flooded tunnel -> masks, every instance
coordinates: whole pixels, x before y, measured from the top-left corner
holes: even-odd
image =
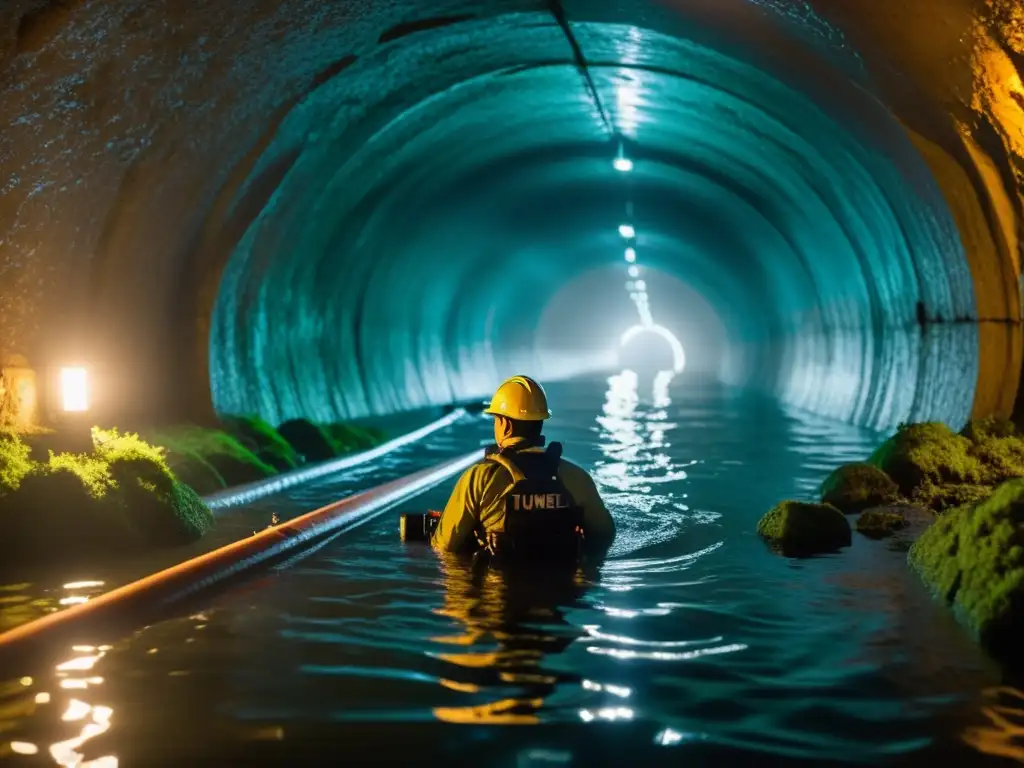
[[[549,387],[553,434],[592,475],[619,528],[609,561],[584,584],[531,586],[477,575],[425,549],[397,548],[393,517],[368,515],[304,557],[129,636],[110,636],[0,680],[0,704],[28,695],[37,706],[0,715],[5,749],[69,766],[192,764],[214,757],[285,765],[342,740],[353,760],[475,760],[483,743],[496,764],[665,761],[665,746],[682,746],[695,760],[931,764],[936,757],[1021,759],[1018,700],[1006,705],[1007,683],[891,551],[859,537],[847,553],[800,562],[770,555],[753,533],[755,518],[781,499],[814,496],[837,463],[862,461],[898,423],[1021,416],[1020,177],[1024,152],[1024,14],[1010,0],[904,0],[897,4],[780,0],[316,0],[182,1],[7,0],[0,13],[0,357],[37,370],[88,365],[98,424],[204,423],[237,414],[329,424],[485,399],[504,376],[527,372]],[[217,518],[219,530],[238,536],[455,458],[491,440],[489,426],[459,415],[428,438]],[[56,586],[16,585],[76,606],[129,579],[106,566],[75,571]],[[412,497],[416,507],[442,508],[446,487]],[[477,725],[473,740],[452,736],[441,725]],[[521,736],[484,729],[511,724],[540,726]]]

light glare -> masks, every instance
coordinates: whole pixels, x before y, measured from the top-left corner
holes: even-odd
[[[629,239],[635,237],[635,230],[633,226],[629,224],[621,224],[619,227],[619,232],[622,237]]]
[[[624,157],[617,157],[612,164],[617,171],[624,172],[628,172],[632,171],[634,166],[631,159]]]
[[[61,372],[62,407],[65,412],[84,412],[88,410],[88,385],[86,369],[77,367],[63,368]]]
[[[682,372],[685,366],[685,353],[681,343],[673,333],[663,326],[645,323],[641,325],[636,325],[628,329],[621,338],[620,346],[625,347],[638,335],[645,332],[653,333],[662,337],[669,343],[673,356],[673,370],[677,373]]]
[[[634,263],[636,260],[636,252],[634,248],[631,247],[626,249],[625,254],[625,260],[630,263]]]

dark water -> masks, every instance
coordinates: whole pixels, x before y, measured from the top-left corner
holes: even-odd
[[[860,537],[842,554],[794,562],[770,554],[752,532],[759,516],[781,497],[808,497],[832,466],[862,457],[881,439],[877,435],[808,416],[757,397],[677,380],[669,385],[618,377],[611,382],[579,382],[550,389],[557,413],[548,433],[567,444],[567,455],[593,469],[621,530],[608,562],[597,572],[515,580],[398,543],[394,511],[346,533],[298,563],[219,596],[204,608],[97,647],[70,649],[46,669],[4,670],[0,744],[12,740],[26,764],[78,766],[432,764],[515,766],[552,765],[784,765],[802,763],[989,765],[1024,756],[1024,700],[963,636],[943,609],[932,604],[897,552]],[[353,482],[371,483],[459,453],[487,436],[487,424],[473,421]],[[408,503],[409,510],[441,506],[448,494],[444,487]],[[314,506],[323,487],[291,503],[291,509]]]

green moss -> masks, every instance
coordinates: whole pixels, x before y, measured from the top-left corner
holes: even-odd
[[[92,436],[95,447],[95,454],[108,462],[121,459],[140,459],[149,461],[168,469],[166,450],[162,447],[145,442],[137,433],[121,433],[115,429],[104,429],[92,427]]]
[[[23,479],[31,473],[34,465],[30,457],[31,447],[13,433],[0,433],[0,494],[17,490]]]
[[[908,523],[906,517],[890,508],[866,509],[858,518],[856,524],[857,531],[870,538],[880,539],[891,535],[895,532],[907,527]]]
[[[256,416],[248,415],[244,416],[227,416],[222,419],[225,429],[229,432],[261,459],[279,471],[285,471],[296,468],[302,462],[302,458],[287,440],[283,438],[277,430],[264,420]]]
[[[333,444],[335,453],[339,455],[370,449],[384,442],[385,436],[383,431],[373,427],[342,423],[328,425],[324,428]]]
[[[970,421],[960,433],[976,444],[989,439],[1013,437],[1018,435],[1016,427],[1012,421],[995,417],[991,417],[983,419]]]
[[[987,483],[995,485],[1009,479],[1020,477],[1024,477],[1024,440],[1015,436],[1001,437],[994,436],[981,439],[973,445],[972,454],[977,457],[984,467]]]
[[[833,471],[824,481],[821,488],[823,503],[831,504],[844,513],[855,513],[870,507],[886,505],[897,501],[899,497],[899,489],[886,473],[877,467],[866,463],[856,463],[842,466]]]
[[[992,486],[966,483],[935,484],[930,481],[926,481],[912,492],[911,499],[914,504],[938,512],[943,512],[949,509],[981,500],[989,496],[993,490]]]
[[[97,430],[97,448],[92,454],[50,453],[48,461],[34,463],[17,488],[0,496],[0,540],[12,542],[5,565],[22,565],[34,562],[93,563],[105,556],[137,551],[140,547],[173,545],[197,539],[213,525],[212,515],[193,490],[178,482],[168,466],[163,451],[142,441],[137,435],[122,435],[113,430]]]
[[[851,528],[844,515],[834,506],[827,504],[815,504],[796,501],[783,501],[766,513],[758,523],[756,532],[784,555],[798,557],[834,551],[851,544],[852,538]]]
[[[124,508],[114,502],[109,474],[105,480],[93,461],[80,462],[78,457],[68,454],[57,454],[49,464],[37,466],[36,470],[25,478],[18,490],[0,499],[0,538],[17,543],[9,550],[9,564],[16,565],[37,562],[85,563],[107,556],[131,551],[140,544],[134,530],[127,522]]]
[[[114,480],[109,471],[109,463],[101,457],[93,455],[62,453],[57,455],[51,452],[48,464],[43,466],[40,470],[40,474],[47,475],[63,472],[67,472],[76,476],[81,483],[84,490],[94,499],[103,499],[107,493],[115,484]]]
[[[193,465],[190,471],[197,477],[202,477],[207,468],[212,468],[220,480],[227,486],[235,486],[262,479],[275,474],[274,468],[263,461],[235,438],[225,432],[191,425],[185,425],[155,432],[152,436],[152,441],[166,448],[169,455],[169,462],[177,475],[182,470],[182,477],[188,471],[184,465]]]
[[[957,616],[983,645],[998,656],[1018,653],[1024,642],[1024,480],[1018,479],[1003,483],[985,500],[977,504],[958,507],[939,517],[912,546],[908,558],[910,563],[937,597],[952,606]]]
[[[884,471],[897,485],[903,494],[911,497],[915,489],[927,481],[935,485],[956,484],[982,484],[986,479],[986,472],[981,462],[971,451],[973,445],[969,439],[955,433],[946,425],[939,423],[924,423],[909,425],[901,425],[896,434],[884,443],[873,453],[868,462]]]
[[[209,531],[214,525],[213,515],[193,489],[177,481],[165,464],[146,458],[122,458],[114,459],[110,464],[110,472],[116,481],[120,491],[121,501],[127,508],[127,519],[139,535],[151,544],[162,546],[186,543],[196,540]]]

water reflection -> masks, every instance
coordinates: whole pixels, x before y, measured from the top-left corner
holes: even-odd
[[[0,687],[4,717],[0,722],[0,730],[9,732],[9,750],[15,754],[28,756],[48,754],[47,764],[77,768],[116,768],[118,759],[111,754],[87,755],[84,746],[91,740],[110,729],[114,709],[101,702],[102,694],[94,689],[105,681],[93,671],[96,663],[110,650],[109,646],[73,646],[71,656],[55,666],[52,680],[48,682],[30,677],[23,677],[15,683]],[[51,732],[38,720],[22,719],[39,714],[44,710],[53,710],[53,715],[49,719],[58,717],[73,732],[72,736],[53,741]]]
[[[689,468],[697,464],[698,460],[679,461],[679,453],[668,438],[679,425],[668,417],[672,403],[670,387],[676,375],[671,371],[662,371],[643,379],[644,389],[650,384],[650,395],[641,395],[641,377],[634,371],[627,369],[610,377],[601,413],[596,417],[597,445],[603,457],[594,463],[593,474],[599,489],[616,518],[620,530],[611,554],[619,555],[674,539],[691,511],[686,483]],[[716,513],[704,515],[706,522],[714,519]]]
[[[432,654],[452,666],[450,672],[439,681],[444,687],[474,695],[475,703],[457,707],[435,707],[432,712],[437,719],[451,723],[534,724],[540,721],[540,713],[546,699],[563,683],[580,683],[579,675],[550,671],[544,663],[548,657],[561,653],[587,633],[566,620],[565,611],[582,603],[584,596],[596,580],[597,567],[548,569],[543,572],[508,569],[499,570],[469,563],[464,558],[444,557],[440,565],[444,580],[444,605],[433,612],[458,622],[458,633],[430,638],[435,643],[453,648]]]
[[[981,713],[986,723],[969,727],[964,732],[962,738],[967,744],[983,753],[1024,763],[1024,692],[1010,686],[1000,686],[985,691]]]

